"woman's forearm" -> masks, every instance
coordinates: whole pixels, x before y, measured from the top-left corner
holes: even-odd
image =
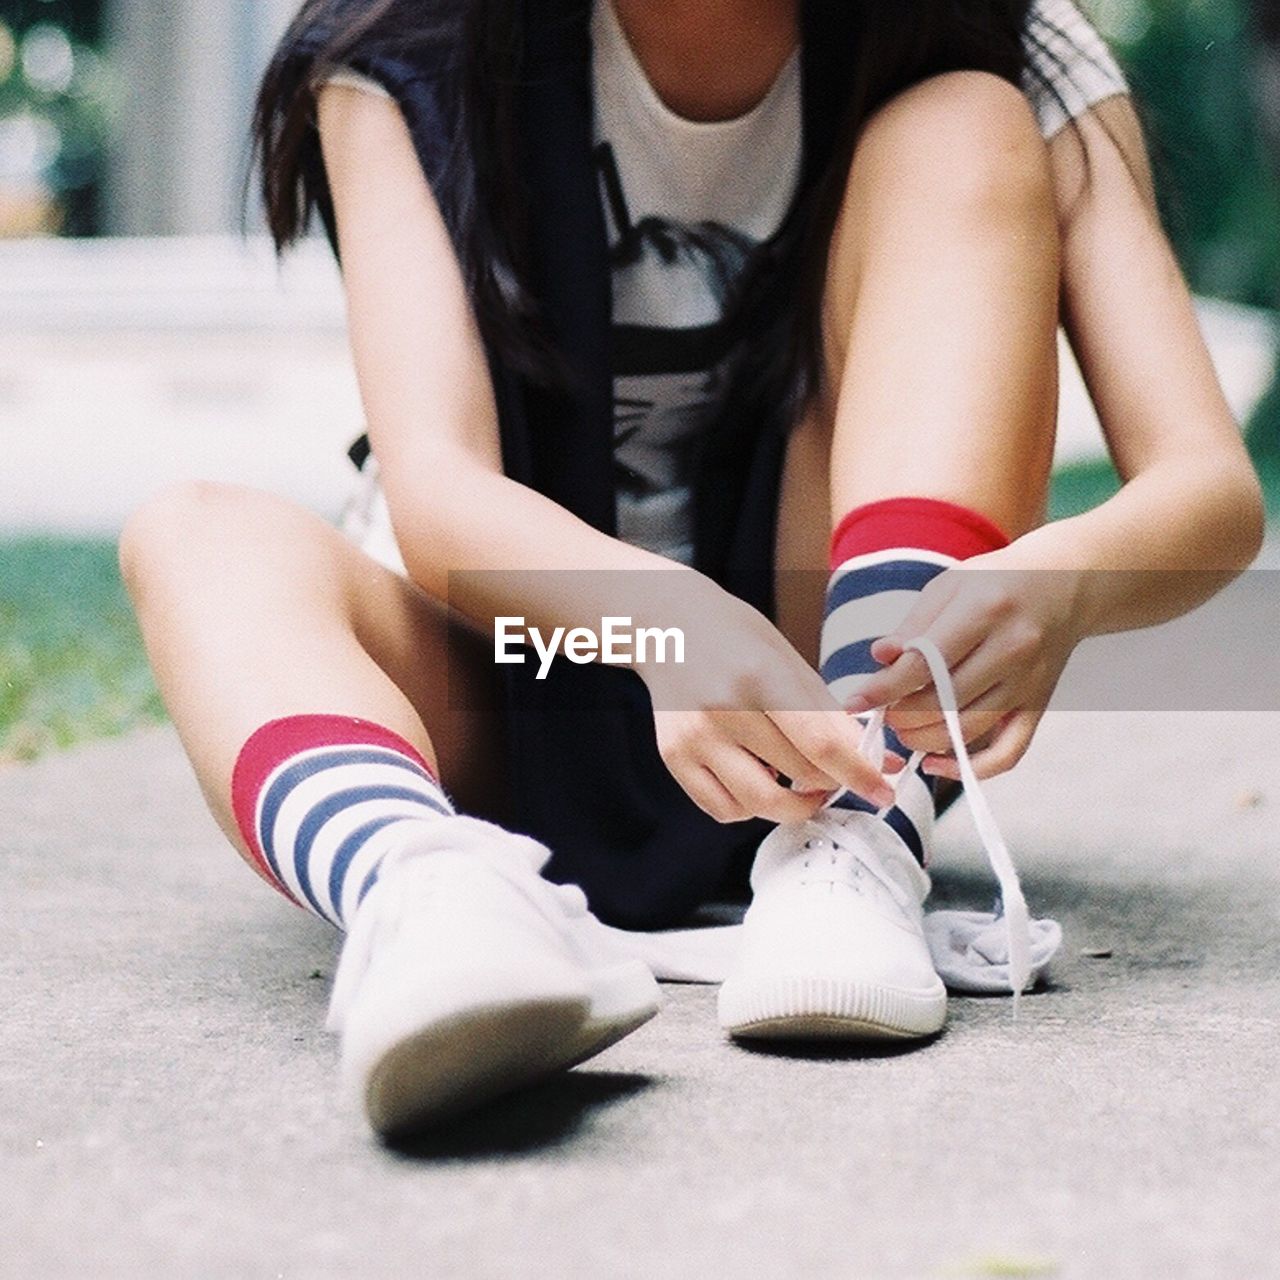
[[[605,616],[628,616],[638,625],[673,626],[679,597],[711,586],[705,578],[682,565],[602,533],[551,500],[467,457],[464,451],[446,444],[437,449],[426,474],[399,485],[394,474],[385,477],[396,535],[411,577],[419,586],[487,631],[497,616],[518,616],[543,630],[597,624]]]
[[[497,411],[483,345],[449,234],[422,169],[404,118],[394,104],[332,85],[321,92],[318,109],[325,162],[335,200],[353,351],[371,440],[406,565],[417,584],[487,630],[496,614],[520,615],[539,627],[597,624],[602,616],[631,614],[639,624],[658,581],[711,585],[700,575],[602,534],[548,499],[503,476]]]
[[[1153,625],[1183,614],[1206,600],[1253,559],[1261,536],[1262,510],[1258,485],[1217,377],[1174,252],[1161,228],[1141,126],[1127,97],[1102,102],[1050,145],[1063,231],[1063,320],[1106,435],[1111,456],[1126,482],[1116,497],[1085,514],[1037,530],[1022,540],[1027,565],[1069,570],[1078,576],[1071,624],[1082,636]]]
[[[1070,573],[1074,596],[1072,612],[1081,637],[1156,625],[1186,613],[1202,603],[1249,565],[1257,553],[1263,530],[1263,509],[1257,480],[1246,460],[1180,457],[1160,461],[1130,480],[1114,497],[1089,512],[1035,529],[1016,544],[1031,568]]]

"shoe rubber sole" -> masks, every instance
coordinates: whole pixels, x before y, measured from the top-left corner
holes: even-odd
[[[656,1015],[661,997],[649,969],[639,962],[626,963],[589,973],[589,995],[547,994],[473,1006],[436,1018],[388,1048],[368,1073],[364,1096],[365,1112],[373,1129],[384,1136],[418,1130],[581,1063],[621,1040]]]
[[[585,998],[548,997],[472,1007],[439,1019],[401,1039],[381,1056],[367,1076],[363,1102],[370,1125],[382,1136],[393,1136],[426,1127],[538,1080],[561,1066],[566,1044],[574,1041],[589,1016],[590,1002]]]
[[[844,980],[805,977],[777,978],[762,982],[732,977],[721,987],[718,1004],[720,1026],[734,1039],[844,1040],[848,1041],[922,1038],[941,1030],[946,1017],[946,993],[944,987],[914,991]]]

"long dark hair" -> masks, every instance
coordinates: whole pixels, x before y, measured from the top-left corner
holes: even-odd
[[[332,231],[332,216],[315,126],[314,89],[334,68],[381,56],[432,70],[448,99],[454,136],[438,139],[445,166],[433,190],[451,234],[478,324],[493,359],[535,380],[555,381],[560,375],[555,352],[541,329],[531,276],[516,157],[514,115],[525,37],[527,0],[305,0],[263,78],[253,128],[268,229],[280,250],[296,239],[317,210]],[[832,121],[822,164],[811,173],[781,231],[758,254],[732,300],[731,317],[745,338],[725,421],[739,419],[748,405],[786,423],[821,383],[820,299],[826,256],[853,147],[864,124],[878,107],[915,82],[951,70],[982,70],[1019,85],[1029,80],[1056,98],[1059,92],[1031,56],[1036,49],[1041,65],[1062,67],[1059,49],[1066,33],[1027,19],[1033,0],[913,0],[908,14],[883,0],[802,0],[802,11],[833,35],[822,56],[833,59],[848,96]]]

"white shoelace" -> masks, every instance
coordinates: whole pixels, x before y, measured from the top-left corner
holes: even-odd
[[[940,703],[968,803],[987,858],[999,885],[1008,951],[1009,979],[1016,1014],[1019,999],[1031,978],[1030,918],[1014,862],[978,781],[959,723],[958,703],[949,670],[935,643],[924,636],[904,644],[904,650],[916,650],[926,663]],[[879,708],[867,719],[861,749],[882,773],[885,751],[885,708]],[[915,750],[900,773],[887,778],[895,794],[907,774],[915,771],[926,753]],[[883,818],[894,805],[882,807],[877,816]]]

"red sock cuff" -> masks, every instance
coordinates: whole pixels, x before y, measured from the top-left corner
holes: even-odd
[[[853,509],[838,524],[832,537],[830,563],[833,570],[856,556],[897,548],[931,551],[961,560],[999,549],[1009,544],[1010,539],[998,526],[978,512],[960,505],[937,499],[918,497],[899,497],[876,501]]]
[[[383,747],[405,755],[438,782],[434,770],[418,750],[404,738],[376,723],[357,718],[328,714],[305,714],[274,720],[256,730],[242,748],[234,767],[231,785],[232,805],[238,828],[261,871],[274,884],[276,879],[260,848],[256,824],[258,798],[267,780],[280,765],[302,752],[325,746],[370,746]]]

